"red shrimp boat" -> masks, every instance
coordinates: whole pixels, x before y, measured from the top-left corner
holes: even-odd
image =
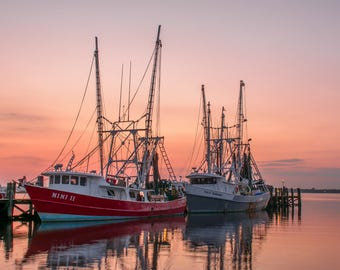
[[[42,177],[48,177],[49,187],[29,184],[25,185],[27,191],[41,220],[48,221],[95,220],[130,219],[168,215],[183,214],[186,207],[186,199],[182,191],[182,185],[177,180],[164,147],[164,137],[152,136],[152,124],[153,106],[155,93],[156,75],[160,65],[159,54],[161,46],[159,25],[155,48],[153,55],[153,65],[149,95],[146,113],[142,117],[135,121],[119,116],[119,120],[115,122],[109,122],[110,129],[104,130],[104,118],[102,114],[102,103],[99,70],[98,43],[97,37],[94,55],[96,68],[97,118],[98,140],[98,147],[100,164],[99,173],[93,171],[85,172],[77,169],[80,164],[85,163],[96,151],[92,151],[72,167],[74,156],[73,154],[65,170],[62,164],[55,164],[50,171],[42,173]],[[166,179],[161,179],[158,166],[158,159],[160,155],[170,176]],[[108,146],[107,158],[104,160],[104,144]],[[145,121],[141,126],[140,121],[145,117]],[[131,104],[129,99],[128,110]]]

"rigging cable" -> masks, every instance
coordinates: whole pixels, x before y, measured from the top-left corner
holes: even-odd
[[[124,64],[122,64],[121,73],[121,78],[120,91],[119,102],[119,106],[118,121],[121,121],[121,110],[122,104],[121,106],[122,100],[122,92],[123,84],[124,68]]]
[[[189,171],[192,164],[194,153],[196,146],[198,140],[197,140],[199,128],[200,123],[200,119],[202,103],[203,101],[201,96],[200,98],[200,102],[198,114],[198,119],[196,127],[194,143],[192,149],[191,154],[189,158],[189,162],[188,160],[187,165],[186,171]]]
[[[64,156],[61,160],[61,161],[65,160],[65,159],[76,146],[79,142],[82,137],[85,133],[90,124],[91,123],[96,112],[96,108],[95,108],[93,113],[92,114],[92,115],[87,123],[85,128],[84,129],[82,133],[76,141],[71,148]]]
[[[137,94],[140,89],[141,85],[143,82],[148,70],[149,70],[150,65],[155,53],[156,49],[154,49],[154,50],[147,65],[146,69],[136,90],[133,96],[132,95],[132,99],[130,100],[128,105],[125,111],[124,112],[123,117],[125,117],[125,115],[129,112],[130,108],[131,105],[135,98]]]
[[[99,149],[99,145],[98,145],[92,149],[88,154],[79,161],[77,161],[79,162],[70,169],[72,170],[82,164],[91,156]],[[110,134],[106,136],[103,140],[103,142],[106,142],[107,139],[110,138]]]
[[[69,135],[62,149],[55,160],[54,161],[50,166],[49,168],[53,166],[58,160],[62,154],[66,147],[73,133],[77,122],[82,108],[83,106],[84,101],[87,91],[91,75],[93,67],[95,57],[93,55],[89,74],[88,77],[85,89],[81,103],[75,120],[73,126]],[[48,169],[48,168],[44,170],[47,171]]]
[[[91,143],[96,129],[96,125],[94,125],[92,130],[89,142],[86,150],[85,153],[89,153],[88,152],[90,148]],[[86,171],[88,171],[89,166],[90,156],[88,156],[86,167]],[[96,108],[93,114],[93,116],[95,112],[96,112]]]

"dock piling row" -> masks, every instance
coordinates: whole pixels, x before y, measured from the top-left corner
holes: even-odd
[[[7,183],[6,198],[1,200],[0,209],[0,220],[32,220],[37,218],[37,216],[31,201],[29,198],[24,199],[16,198],[15,194],[16,192],[16,183],[14,182]],[[23,207],[28,208],[26,211]]]
[[[272,211],[287,210],[288,210],[290,207],[293,213],[295,211],[295,207],[299,208],[298,209],[299,214],[301,214],[301,209],[302,205],[301,200],[301,192],[300,188],[295,189],[291,188],[291,189],[284,187],[280,188],[270,188],[270,192],[271,196],[270,200],[268,204],[267,209]]]

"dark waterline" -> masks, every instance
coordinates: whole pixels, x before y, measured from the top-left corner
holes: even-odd
[[[263,212],[248,215],[244,213],[221,215],[222,214],[191,215],[184,217],[174,217],[115,223],[48,223],[40,225],[29,223],[0,223],[0,269],[64,269],[68,267],[72,269],[166,269],[285,269],[321,269],[325,268],[340,269],[337,251],[338,247],[340,216],[340,194],[303,194],[302,213],[300,217],[297,210],[279,214]]]

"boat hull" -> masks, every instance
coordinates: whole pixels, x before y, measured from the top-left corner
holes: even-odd
[[[223,197],[213,197],[191,194],[187,194],[187,208],[188,212],[195,213],[225,212],[250,212],[262,210],[266,208],[271,195],[267,192],[257,195],[230,195]]]
[[[26,189],[41,220],[44,221],[75,221],[98,220],[132,219],[170,215],[183,214],[186,207],[186,199],[182,198],[170,201],[160,202],[151,202],[131,201],[121,200],[85,195],[36,186],[27,185]]]

